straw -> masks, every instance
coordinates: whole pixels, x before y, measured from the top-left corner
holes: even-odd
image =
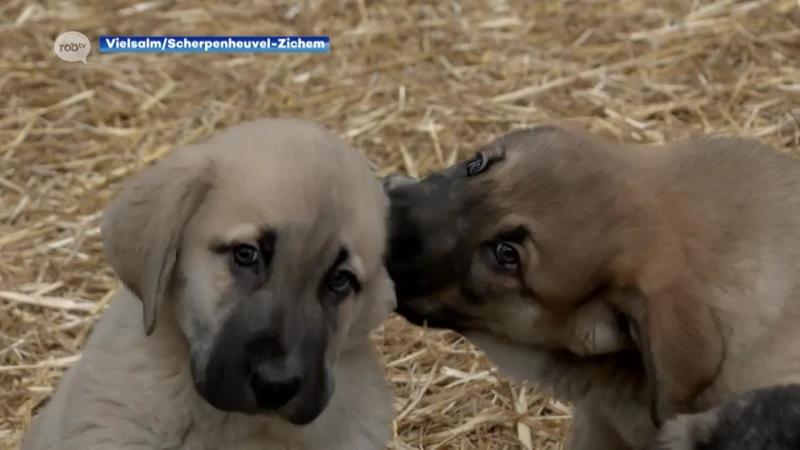
[[[471,155],[479,145],[510,129],[545,121],[571,118],[602,134],[627,142],[653,142],[713,134],[757,137],[784,153],[796,154],[800,146],[800,8],[797,0],[661,0],[451,0],[440,2],[409,0],[143,1],[68,0],[59,2],[7,1],[0,8],[0,267],[0,448],[17,448],[20,435],[66,369],[78,359],[89,328],[120,284],[102,257],[98,231],[100,211],[128,177],[183,144],[196,141],[240,121],[263,116],[295,116],[322,122],[359,149],[384,173],[401,172],[419,176]],[[387,364],[387,377],[396,392],[397,419],[391,449],[560,449],[569,423],[569,407],[553,401],[534,384],[514,385],[497,373],[481,354],[454,334],[416,329],[395,316],[375,333],[375,342]],[[331,54],[98,54],[99,34],[144,35],[331,35]],[[53,53],[54,37],[70,29],[88,35],[94,47],[87,64],[60,62]]]

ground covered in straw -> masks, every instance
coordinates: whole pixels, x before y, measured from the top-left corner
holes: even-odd
[[[17,448],[19,435],[65,369],[79,358],[83,340],[118,284],[102,258],[98,230],[99,212],[127,176],[179,146],[237,122],[260,116],[298,116],[326,123],[388,172],[402,170],[417,176],[471,154],[476,146],[514,127],[552,119],[575,118],[593,129],[625,141],[657,141],[714,133],[759,137],[784,152],[798,152],[800,101],[800,6],[797,0],[716,1],[578,0],[318,1],[86,0],[41,3],[7,0],[0,7],[0,352],[0,440],[4,448]],[[396,390],[398,415],[392,449],[561,449],[570,411],[534,388],[509,384],[471,347],[450,334],[424,332],[395,318],[374,335],[388,365],[387,376]],[[310,34],[331,35],[332,52],[324,55],[175,54],[101,55],[94,49],[86,64],[61,62],[52,52],[54,37],[70,29],[88,34],[96,47],[99,34],[143,35]]]

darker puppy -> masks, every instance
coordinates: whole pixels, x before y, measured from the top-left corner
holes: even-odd
[[[698,414],[681,416],[666,424],[652,450],[787,450],[800,448],[800,384],[789,384],[752,390],[710,411]]]
[[[474,157],[416,183],[393,176],[386,184],[392,202],[389,271],[395,282],[399,313],[412,322],[459,331],[475,343],[506,373],[542,383],[562,399],[575,403],[575,424],[571,439],[573,449],[645,448],[660,424],[678,414],[708,410],[744,390],[800,379],[800,302],[800,285],[793,274],[800,270],[800,163],[753,141],[725,138],[694,140],[666,146],[629,146],[607,141],[571,125],[544,125],[512,132],[481,148]],[[588,307],[617,312],[624,318],[615,332],[633,336],[639,350],[602,351],[582,358],[567,345],[572,332],[566,325]]]

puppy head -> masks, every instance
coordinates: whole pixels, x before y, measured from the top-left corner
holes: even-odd
[[[382,264],[386,235],[387,202],[380,184],[360,154],[323,127],[306,121],[273,119],[250,122],[230,128],[204,143],[182,148],[136,177],[110,205],[103,218],[102,233],[106,256],[126,286],[143,301],[144,331],[152,334],[157,326],[175,326],[186,336],[191,352],[191,371],[199,394],[219,410],[248,413],[276,413],[297,426],[311,422],[324,410],[333,392],[333,372],[340,352],[366,343],[368,333],[383,321],[395,305],[393,286]]]
[[[683,270],[679,244],[653,195],[643,188],[648,166],[629,157],[624,147],[592,136],[575,126],[546,125],[510,132],[480,149],[471,159],[434,174],[417,183],[392,181],[387,188],[391,201],[391,244],[387,267],[396,284],[398,312],[414,323],[496,336],[542,349],[573,349],[576,320],[591,331],[593,325],[606,332],[584,334],[591,339],[610,335],[610,342],[584,344],[591,354],[616,351],[628,340],[620,338],[625,329],[618,327],[612,311],[619,310],[632,319],[641,335],[649,377],[659,386],[657,404],[681,400],[715,375],[720,356],[712,319]],[[617,290],[630,288],[641,296],[626,296],[611,307],[584,310],[599,299],[613,299]],[[597,316],[592,321],[578,320],[592,310]]]
[[[585,299],[602,297],[603,264],[616,251],[615,228],[624,219],[606,212],[619,207],[611,190],[622,190],[621,181],[609,174],[611,163],[599,156],[601,149],[590,147],[576,135],[552,125],[511,132],[485,146],[471,158],[416,183],[395,178],[385,180],[391,200],[391,248],[387,264],[396,286],[399,312],[414,323],[453,329],[490,331],[522,343],[553,348],[566,348],[575,335],[568,325]],[[614,317],[607,312],[597,323],[614,326]]]

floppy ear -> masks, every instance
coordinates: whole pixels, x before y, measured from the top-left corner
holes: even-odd
[[[178,249],[184,227],[205,196],[211,185],[208,160],[200,156],[195,147],[188,147],[178,150],[152,167],[146,169],[129,182],[103,212],[101,231],[104,255],[125,286],[143,301],[143,319],[145,331],[148,336],[154,331],[157,313],[166,293],[176,261]]]
[[[724,359],[724,343],[717,319],[694,278],[683,265],[679,264],[667,272],[653,268],[644,272],[638,283],[639,306],[631,309],[632,331],[639,345],[647,377],[653,385],[652,410],[654,424],[658,426],[678,413],[686,412],[685,408],[692,399],[716,379]]]

